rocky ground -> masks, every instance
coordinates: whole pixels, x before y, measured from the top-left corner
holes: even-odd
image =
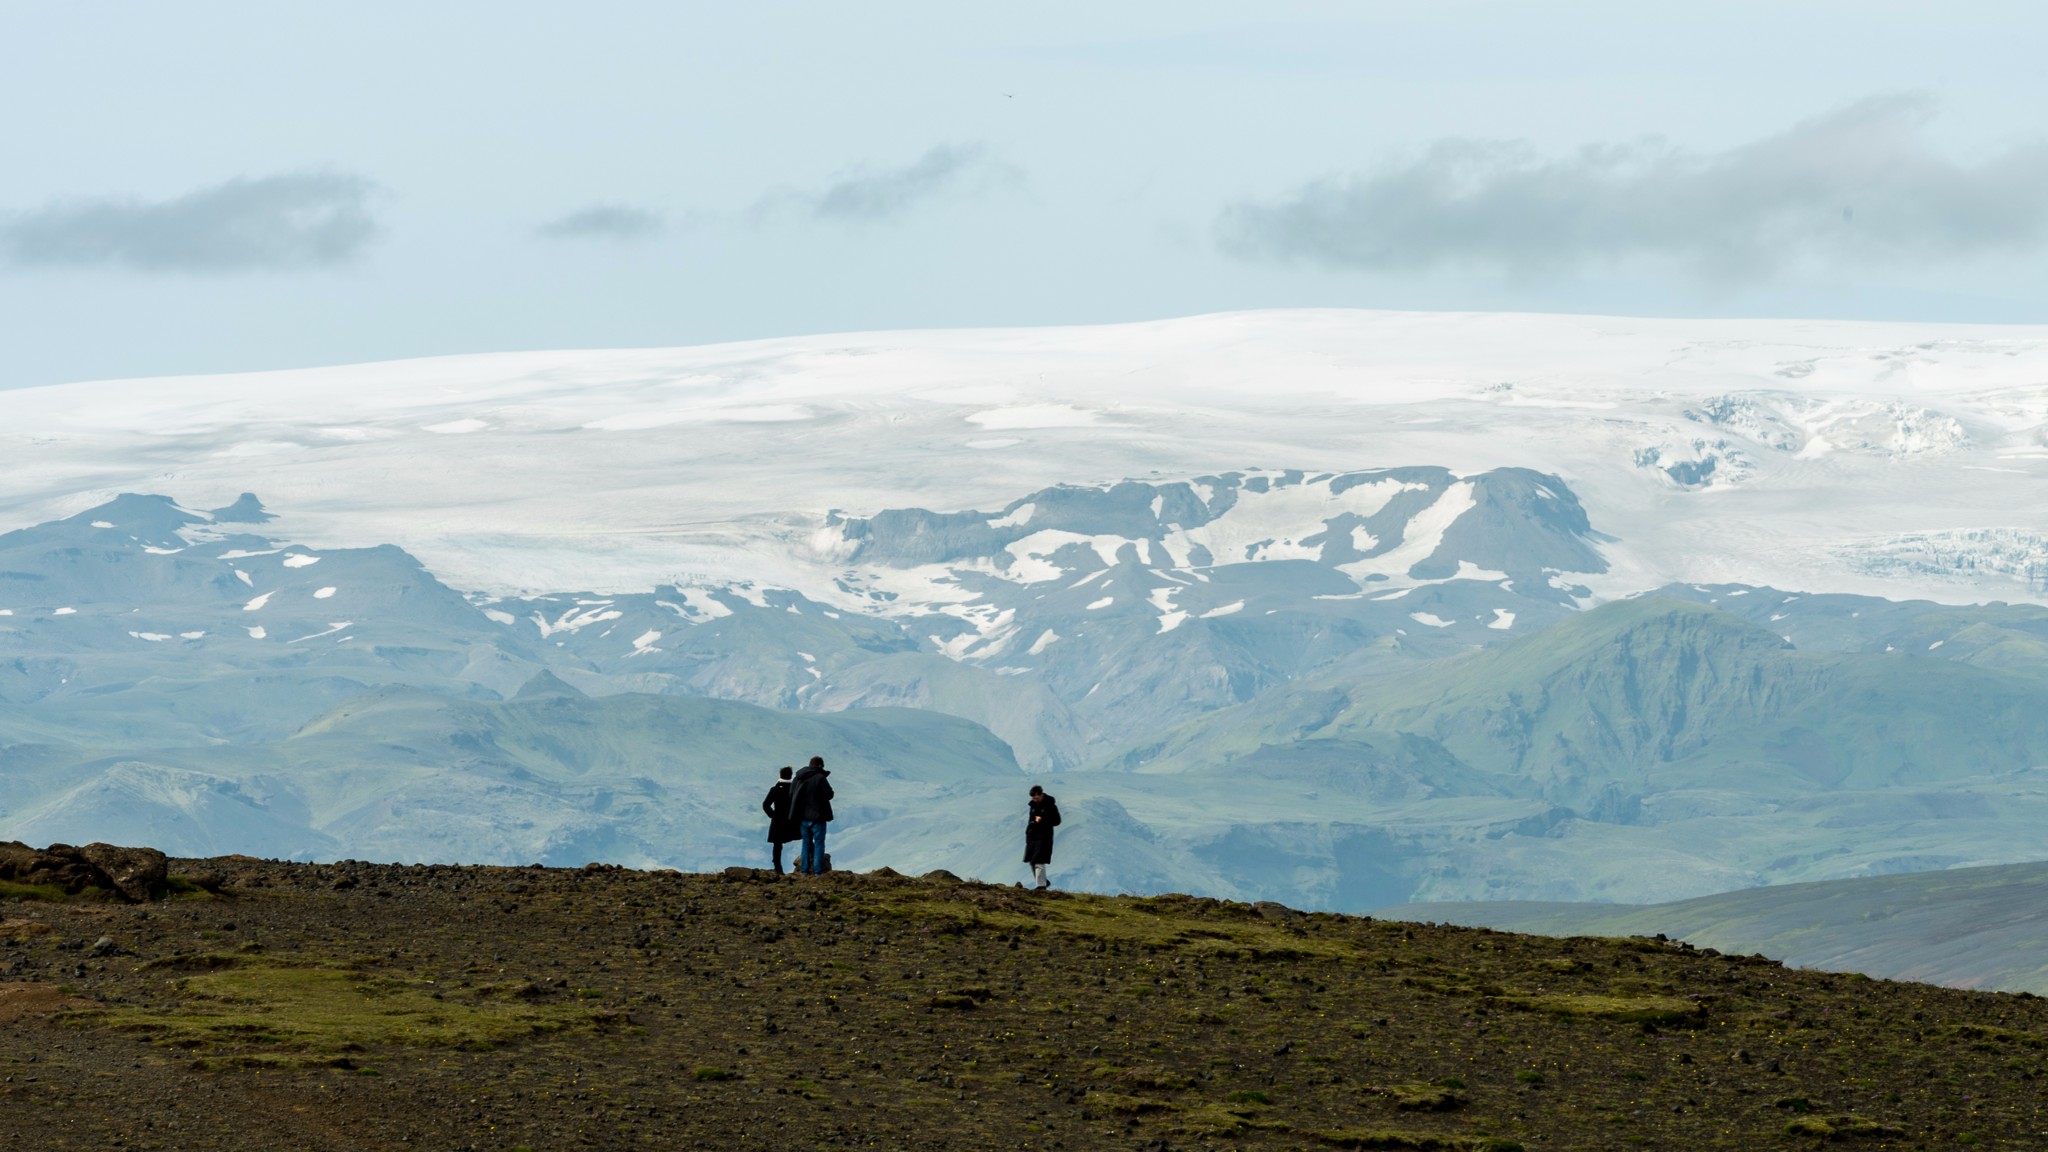
[[[1798,1149],[1833,1140],[1861,1149],[2047,1147],[2048,1001],[1804,971],[1647,940],[1557,940],[1177,898],[1097,898],[883,874],[788,878],[741,870],[707,876],[586,869],[290,864],[231,858],[169,861],[158,900],[131,904],[106,887],[0,886],[0,1147],[127,1149],[1035,1148]]]

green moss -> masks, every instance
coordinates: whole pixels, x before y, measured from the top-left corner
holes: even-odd
[[[59,901],[69,898],[62,888],[56,885],[34,885],[8,881],[0,881],[0,899],[15,898],[31,901]]]
[[[1254,1090],[1239,1090],[1230,1092],[1226,1097],[1227,1101],[1240,1104],[1265,1105],[1272,1105],[1272,1099],[1266,1092]]]
[[[1246,915],[1242,909],[1185,898],[1162,897],[1139,900],[1072,894],[1056,901],[1022,898],[1002,890],[963,892],[949,888],[929,893],[903,888],[875,901],[875,909],[917,921],[936,922],[955,932],[972,928],[1006,933],[1019,930],[1059,932],[1158,951],[1245,956],[1276,960],[1334,957],[1357,958],[1358,949],[1341,940],[1302,935],[1296,930]]]
[[[180,964],[160,964],[196,972],[175,982],[175,1007],[122,1006],[67,1013],[70,1023],[140,1033],[165,1046],[232,1058],[273,1051],[295,1058],[384,1047],[487,1049],[515,1039],[595,1022],[595,1014],[579,1008],[520,1003],[516,986],[444,990],[425,980],[374,974],[336,966],[234,957],[183,957]]]
[[[1703,1015],[1703,1007],[1699,1003],[1666,995],[1564,994],[1503,997],[1504,1002],[1517,1007],[1568,1017],[1584,1017],[1645,1024],[1676,1025],[1696,1023]]]

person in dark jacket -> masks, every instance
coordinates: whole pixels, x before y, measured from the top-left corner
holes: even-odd
[[[832,800],[834,793],[822,757],[814,755],[804,768],[796,772],[791,785],[790,815],[797,823],[802,846],[799,861],[799,871],[808,875],[817,875],[826,871],[826,826],[833,820]]]
[[[773,870],[779,875],[784,874],[783,857],[783,844],[800,838],[796,821],[791,816],[791,779],[793,770],[789,765],[780,769],[780,778],[768,791],[762,803],[762,811],[770,820],[767,838],[772,847]]]
[[[1046,870],[1051,860],[1054,842],[1054,829],[1062,822],[1055,799],[1036,784],[1030,790],[1025,835],[1024,862],[1031,865],[1037,889],[1042,890],[1051,887]]]

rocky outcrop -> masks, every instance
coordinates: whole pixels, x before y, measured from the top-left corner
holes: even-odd
[[[53,886],[72,896],[98,890],[137,904],[163,896],[168,888],[167,859],[162,852],[149,848],[123,847],[96,842],[79,848],[58,843],[41,850],[19,842],[0,842],[0,880],[31,886]]]

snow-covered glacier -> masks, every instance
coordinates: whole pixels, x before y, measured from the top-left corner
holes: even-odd
[[[1590,585],[1602,597],[1690,578],[1957,599],[2034,595],[1998,565],[1872,564],[1857,551],[1874,540],[1960,531],[2048,534],[2048,328],[1886,323],[1656,320],[1542,315],[1279,311],[1087,328],[872,333],[660,350],[498,354],[214,377],[86,383],[0,393],[0,527],[20,527],[74,513],[124,491],[159,492],[203,508],[259,491],[287,537],[322,547],[398,544],[456,587],[504,594],[570,588],[629,593],[658,585],[755,582],[835,602],[846,541],[824,528],[896,509],[989,510],[1054,486],[1192,482],[1206,475],[1334,474],[1423,465],[1462,475],[1516,467],[1563,478],[1603,534],[1609,571]],[[1270,500],[1222,527],[1284,549],[1292,506]]]

